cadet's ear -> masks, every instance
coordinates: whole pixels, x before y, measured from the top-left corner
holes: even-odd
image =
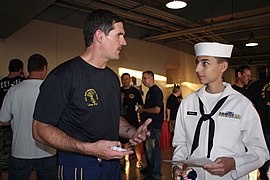
[[[221,67],[222,73],[226,71],[228,67],[228,63],[229,62],[225,61],[224,62],[223,61],[221,65],[222,69]]]

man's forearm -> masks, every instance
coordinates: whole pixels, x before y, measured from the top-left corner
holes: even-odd
[[[148,113],[151,114],[158,114],[160,112],[161,108],[156,106],[157,107],[149,108],[142,108],[142,112]]]
[[[167,118],[165,119],[170,120],[170,109],[168,109],[166,110],[167,114]]]
[[[122,117],[120,117],[119,135],[121,137],[127,139],[131,139],[133,134],[136,132],[136,128],[129,123],[128,122],[127,120]]]
[[[53,147],[59,150],[73,152],[84,154],[85,152],[84,147],[84,143],[74,138],[69,136],[61,130],[53,126],[54,125],[47,124],[34,120],[33,123],[33,135],[34,139],[42,143]]]

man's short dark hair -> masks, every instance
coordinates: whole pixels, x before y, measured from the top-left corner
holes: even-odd
[[[93,43],[93,39],[94,35],[97,30],[100,30],[106,34],[104,35],[108,35],[109,32],[114,29],[114,24],[120,22],[124,22],[124,20],[120,17],[118,16],[114,13],[110,11],[106,10],[96,10],[89,14],[84,23],[83,32],[84,36],[85,46],[88,47]]]
[[[19,59],[14,59],[10,60],[8,68],[9,70],[9,72],[17,72],[21,70],[23,70],[23,62]]]
[[[174,93],[176,93],[180,91],[180,86],[176,84],[175,83],[172,91]]]
[[[130,78],[130,74],[128,73],[124,73],[121,75],[121,79],[124,77],[122,76],[128,75]]]
[[[238,73],[239,71],[242,75],[246,70],[251,70],[250,66],[248,65],[242,65],[235,68],[235,77],[238,77]]]
[[[154,78],[154,73],[152,71],[148,70],[145,71],[141,74],[147,74]]]
[[[34,54],[30,56],[28,60],[28,63],[27,68],[29,73],[33,71],[41,71],[45,68],[43,67],[48,65],[48,63],[45,57],[39,54]]]

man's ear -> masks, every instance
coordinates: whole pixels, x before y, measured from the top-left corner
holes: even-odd
[[[94,35],[94,40],[95,38],[97,42],[98,41],[100,43],[101,43],[103,38],[104,38],[105,35],[104,32],[100,31],[102,30],[97,30]]]
[[[237,75],[237,77],[241,77],[241,72],[238,72]]]

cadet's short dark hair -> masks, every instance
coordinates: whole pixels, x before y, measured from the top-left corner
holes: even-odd
[[[23,70],[23,62],[19,59],[14,59],[10,60],[8,68],[9,70],[9,72],[17,72],[21,70]]]

